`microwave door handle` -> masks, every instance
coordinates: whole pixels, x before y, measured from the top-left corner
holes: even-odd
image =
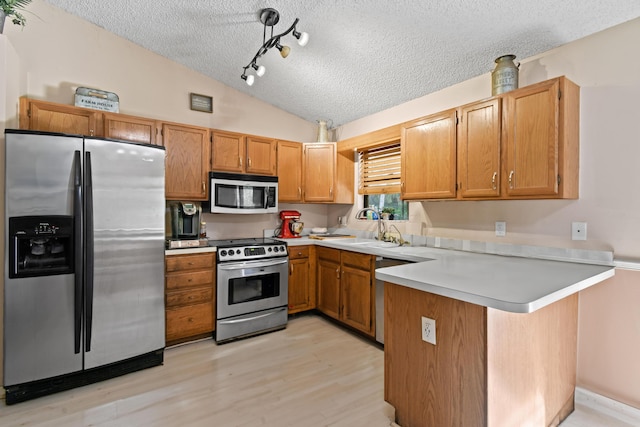
[[[266,209],[268,208],[269,200],[269,196],[268,198],[269,192],[269,188],[270,187],[266,186],[264,188],[264,209]]]

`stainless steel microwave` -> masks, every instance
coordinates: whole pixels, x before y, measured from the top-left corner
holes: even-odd
[[[210,211],[212,213],[255,214],[278,213],[278,178],[274,176],[268,176],[210,172],[210,195],[209,199]]]

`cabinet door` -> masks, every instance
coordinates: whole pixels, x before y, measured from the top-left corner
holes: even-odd
[[[156,143],[156,121],[148,119],[118,114],[104,113],[103,117],[104,123],[104,136],[108,138],[112,138],[142,143],[162,145]]]
[[[25,129],[49,132],[54,132],[92,136],[102,136],[102,132],[98,129],[97,124],[102,113],[88,109],[53,103],[22,98],[21,101],[21,114],[22,118],[26,118],[26,125],[21,121],[21,127]]]
[[[336,177],[336,143],[309,143],[304,145],[304,179],[303,183],[304,191],[304,200],[307,202],[330,202],[334,201],[334,193]]]
[[[401,191],[403,199],[452,198],[456,196],[456,110],[453,109],[418,120],[402,128],[401,142],[402,182]]]
[[[302,202],[302,171],[303,145],[297,142],[283,141],[277,141],[277,159],[278,193],[278,198],[280,202]]]
[[[271,139],[261,138],[249,136],[246,139],[246,173],[269,175],[276,175],[276,141]]]
[[[505,94],[505,114],[506,180],[506,194],[512,196],[554,195],[558,193],[558,157],[559,127],[559,81],[555,79]]]
[[[325,314],[336,319],[340,319],[340,262],[336,260],[336,256],[339,261],[340,254],[339,250],[324,248],[317,248],[318,257],[317,264],[317,284],[318,288],[317,297],[317,308]]]
[[[370,255],[359,254],[346,251],[342,251],[341,256],[341,300],[342,304],[341,319],[344,323],[361,331],[373,336],[375,332],[374,324],[375,302],[374,285],[373,280],[374,258]]]
[[[288,298],[289,314],[295,313],[309,309],[311,303],[310,286],[310,264],[308,258],[302,258],[298,259],[290,259],[289,264]]]
[[[162,127],[163,142],[166,148],[166,169],[165,174],[166,198],[170,200],[207,200],[207,187],[209,160],[209,152],[208,129],[164,123]]]
[[[374,334],[372,310],[372,277],[370,272],[347,266],[342,267],[342,313],[341,320],[346,324],[370,335]]]
[[[245,146],[245,137],[240,134],[216,131],[212,133],[211,150],[211,160],[212,170],[217,171],[233,172],[240,173],[244,172]]]
[[[501,99],[497,98],[491,100],[461,107],[460,112],[460,123],[458,145],[458,177],[460,196],[464,198],[469,197],[495,197],[500,195],[500,179],[501,171],[500,166],[501,144]]]

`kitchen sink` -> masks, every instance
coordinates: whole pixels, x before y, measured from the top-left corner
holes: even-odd
[[[398,244],[393,242],[387,242],[370,239],[363,239],[355,238],[357,239],[352,239],[341,241],[348,245],[369,247],[372,248],[385,248],[398,247]]]

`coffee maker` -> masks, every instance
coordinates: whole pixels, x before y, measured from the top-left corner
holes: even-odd
[[[282,222],[277,238],[299,238],[303,228],[304,223],[297,221],[301,218],[301,213],[297,211],[291,210],[280,211],[279,215]]]
[[[177,239],[198,239],[199,237],[201,217],[201,206],[193,202],[173,202],[171,205],[171,220],[172,238]]]

